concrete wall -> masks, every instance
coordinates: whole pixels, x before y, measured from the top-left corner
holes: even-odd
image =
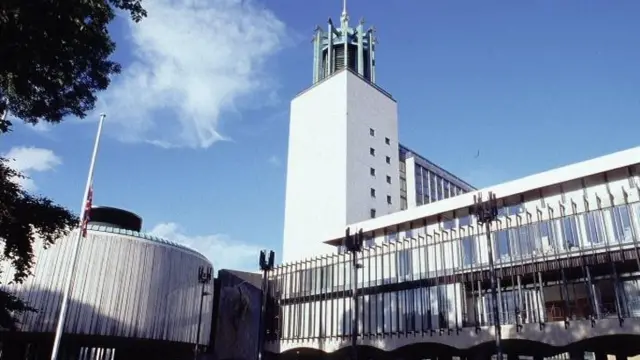
[[[139,233],[100,226],[89,226],[88,237],[81,239],[74,285],[71,293],[64,333],[69,334],[107,336],[195,343],[198,323],[201,287],[198,281],[198,270],[200,266],[211,266],[210,262],[202,255],[192,250],[158,238]],[[42,241],[34,243],[35,261],[32,275],[23,284],[11,284],[14,272],[9,262],[3,260],[0,279],[3,289],[12,292],[38,310],[37,314],[29,311],[20,316],[20,331],[26,333],[53,333],[57,324],[65,281],[69,270],[71,253],[77,238],[77,229],[45,250],[42,246]],[[203,308],[200,344],[207,345],[210,333],[209,320],[212,315],[211,297],[206,297]],[[208,284],[205,290],[212,293],[212,284]]]
[[[347,109],[346,113],[347,149],[346,153],[347,163],[347,178],[345,179],[347,191],[346,205],[347,209],[347,217],[343,228],[348,224],[370,219],[372,208],[376,213],[377,218],[400,210],[400,196],[398,151],[398,119],[396,102],[377,88],[350,72],[346,72],[346,89]],[[375,197],[371,196],[371,189],[375,190]],[[371,175],[370,170],[375,169],[375,175]],[[391,204],[387,200],[387,196],[391,197]],[[375,154],[371,155],[370,150],[374,150]]]
[[[489,191],[496,193],[501,207],[521,203],[523,220],[529,220],[524,216],[529,213],[534,220],[546,219],[584,212],[587,208],[591,209],[632,202],[640,200],[638,189],[640,188],[640,146],[631,149],[551,170],[440,201],[370,220],[349,224],[353,229],[360,229],[381,239],[389,232],[397,232],[399,228],[405,230],[423,228],[424,220],[428,220],[427,232],[442,229],[443,223],[436,221],[439,215],[446,219],[454,216],[462,219],[469,213],[469,209],[474,203],[474,197],[480,193],[486,197]],[[514,214],[501,219],[503,225],[514,224],[519,218]],[[340,240],[344,235],[344,231],[337,231],[331,236],[327,237],[325,241]]]
[[[291,113],[287,169],[283,250],[283,261],[288,262],[333,251],[333,247],[323,244],[332,234],[344,231],[347,224],[371,218],[371,208],[380,216],[396,211],[400,208],[399,199],[397,122],[396,101],[353,73],[345,70],[325,79],[295,98],[291,103]],[[376,175],[370,175],[370,168],[375,168]],[[373,187],[377,196],[372,197],[370,191]],[[387,203],[387,195],[392,197],[391,205]],[[387,183],[387,176],[391,177],[391,184]],[[385,162],[388,156],[391,163]]]

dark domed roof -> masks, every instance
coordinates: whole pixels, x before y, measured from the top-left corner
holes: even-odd
[[[108,226],[114,228],[119,228],[133,231],[140,232],[142,228],[142,218],[138,215],[132,212],[122,209],[111,207],[101,206],[99,207],[92,207],[89,219],[89,224]]]

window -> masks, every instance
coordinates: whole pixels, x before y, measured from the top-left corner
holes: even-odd
[[[633,240],[632,235],[632,229],[630,213],[627,205],[614,206],[616,207],[611,209],[613,226],[615,241],[622,242],[628,242]]]
[[[405,233],[405,237],[410,238],[414,237],[413,236],[413,229],[407,229]]]
[[[455,220],[451,219],[444,219],[442,222],[442,228],[445,230],[450,230],[454,228],[455,226]]]
[[[375,136],[375,130],[372,128],[368,129],[370,130],[370,136]]]
[[[495,241],[496,253],[494,257],[497,260],[503,259],[507,260],[509,259],[505,259],[510,256],[509,232],[506,230],[500,230],[496,232],[498,233],[494,233],[496,237]]]
[[[370,194],[372,198],[375,198],[376,196],[376,192],[374,188],[371,188],[370,190]]]
[[[564,240],[564,244],[566,249],[570,249],[578,246],[579,242],[579,238],[577,225],[576,220],[573,216],[568,216],[563,218],[561,223],[562,225],[562,229]]]
[[[391,176],[388,176],[387,174],[386,179],[387,183],[391,184]]]
[[[376,210],[374,209],[370,209],[370,216],[371,218],[375,218],[376,216]]]
[[[387,195],[387,202],[390,206],[392,203],[392,199],[390,195]]]
[[[375,176],[376,174],[376,170],[374,168],[370,168],[370,174],[371,176]]]
[[[463,258],[463,266],[472,266],[475,262],[476,255],[475,248],[475,238],[471,236],[468,236],[461,239],[462,244]]]
[[[397,232],[390,230],[385,235],[385,241],[390,242],[398,241],[399,237]]]
[[[385,137],[385,143],[386,145],[390,145],[390,139],[387,137]]]
[[[412,263],[412,256],[411,250],[401,250],[396,253],[397,259],[396,257],[398,271],[398,275],[402,281],[409,276],[412,271],[411,267]]]
[[[601,211],[592,211],[585,214],[585,223],[588,241],[593,244],[598,244],[604,242],[605,238],[606,231],[604,227],[604,223]]]
[[[375,156],[375,150],[374,148],[370,148],[370,154],[371,156]]]
[[[556,238],[555,233],[554,222],[547,220],[546,221],[542,221],[538,223],[539,227],[540,240],[539,240],[543,251],[546,252],[556,249],[558,244]]]
[[[388,156],[386,156],[386,163],[389,164],[391,163],[391,158]]]

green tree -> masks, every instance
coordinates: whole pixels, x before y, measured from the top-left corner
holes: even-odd
[[[126,12],[136,23],[147,16],[140,0],[2,0],[0,6],[0,114],[12,114],[11,119],[0,115],[0,135],[12,131],[12,118],[34,125],[40,122],[58,123],[68,116],[83,118],[95,107],[96,93],[107,88],[111,77],[120,72],[120,65],[109,58],[116,48],[107,26],[113,21],[118,10]],[[14,282],[22,282],[29,275],[33,264],[33,245],[36,235],[44,239],[45,245],[50,245],[58,238],[67,234],[70,228],[78,224],[78,218],[67,209],[47,198],[30,194],[15,183],[15,179],[23,176],[12,169],[6,159],[0,158],[0,238],[4,243],[3,257],[11,262],[16,271]],[[0,290],[0,327],[15,328],[16,316],[20,312],[34,310],[12,294]]]

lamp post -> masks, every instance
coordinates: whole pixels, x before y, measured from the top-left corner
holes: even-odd
[[[477,219],[478,225],[484,225],[485,229],[488,254],[492,299],[495,327],[495,336],[497,360],[502,360],[501,335],[501,329],[500,316],[498,304],[497,287],[497,278],[494,264],[493,253],[493,248],[491,242],[491,223],[496,220],[498,213],[496,195],[490,191],[487,200],[483,202],[482,193],[474,196],[474,213]]]
[[[198,358],[199,353],[200,341],[200,336],[202,319],[203,303],[204,297],[211,294],[205,290],[205,286],[211,282],[213,269],[210,267],[200,266],[198,270],[198,282],[202,285],[201,289],[199,309],[199,314],[197,330],[196,340],[194,348],[194,360]]]
[[[357,283],[358,279],[357,274],[357,270],[362,267],[357,260],[357,254],[363,249],[363,232],[361,228],[358,233],[351,235],[348,227],[345,232],[345,236],[343,244],[348,252],[351,253],[352,267],[351,275],[352,299],[352,329],[351,340],[352,360],[357,360],[357,344],[359,313],[357,297]]]
[[[275,255],[274,251],[261,250],[259,264],[260,268],[263,273],[262,286],[261,309],[258,330],[258,338],[257,359],[261,360],[263,355],[264,337],[266,331],[265,326],[266,303],[268,296],[269,285],[268,278],[268,272],[274,268]]]

